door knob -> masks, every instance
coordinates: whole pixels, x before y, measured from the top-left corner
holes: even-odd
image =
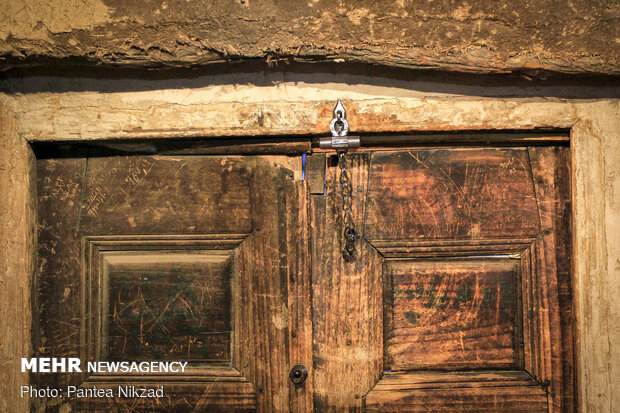
[[[308,373],[307,369],[302,365],[295,365],[291,370],[289,376],[292,382],[297,386],[302,386],[306,379],[307,379]]]

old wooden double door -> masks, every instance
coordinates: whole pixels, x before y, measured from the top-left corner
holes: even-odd
[[[32,375],[37,386],[114,389],[115,396],[32,401],[52,412],[69,403],[74,411],[260,411],[264,412],[357,411],[574,411],[570,273],[569,148],[560,146],[515,147],[446,147],[351,151],[348,156],[353,192],[353,217],[358,234],[358,257],[353,263],[343,261],[342,207],[339,174],[332,152],[316,152],[310,155],[178,155],[83,152],[45,152],[37,161],[39,243],[37,355],[113,361],[188,361],[185,373],[112,374],[98,373]],[[117,387],[130,385],[140,388],[164,388],[163,398],[119,397]]]

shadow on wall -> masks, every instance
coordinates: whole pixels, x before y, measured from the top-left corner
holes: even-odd
[[[620,77],[582,76],[536,73],[536,79],[526,75],[487,75],[416,70],[367,64],[343,63],[303,63],[284,61],[268,62],[258,61],[214,64],[193,69],[159,69],[161,70],[73,67],[13,69],[0,75],[0,92],[11,94],[81,92],[98,92],[103,93],[164,90],[169,89],[193,89],[224,85],[253,85],[259,87],[270,87],[294,83],[298,87],[324,88],[333,91],[350,91],[352,86],[366,94],[384,97],[428,97],[467,96],[497,98],[522,98],[535,97],[595,99],[620,97]]]

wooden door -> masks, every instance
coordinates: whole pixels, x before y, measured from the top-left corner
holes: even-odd
[[[312,400],[312,377],[300,388],[289,380],[289,369],[295,364],[311,365],[308,221],[305,183],[301,179],[301,157],[269,156],[103,156],[73,153],[37,160],[39,233],[38,355],[42,357],[78,357],[85,361],[143,360],[188,361],[184,374],[33,374],[36,386],[64,389],[64,399],[33,399],[35,406],[45,404],[49,412],[69,403],[75,411],[149,412],[154,411],[310,411]],[[118,386],[165,389],[163,398],[119,397]],[[68,385],[83,389],[114,389],[114,397],[83,397],[67,400]]]
[[[324,196],[319,189],[312,197],[313,310],[315,410],[320,411],[404,412],[409,411],[541,411],[566,412],[574,410],[570,274],[570,249],[569,160],[567,147],[520,147],[512,148],[448,148],[383,151],[359,151],[349,154],[351,178],[354,190],[354,219],[360,235],[358,260],[349,264],[342,259],[342,201],[339,191],[339,172],[333,157],[329,156]],[[324,155],[313,155],[312,165],[322,165]]]
[[[52,411],[69,402],[75,411],[385,411],[574,411],[570,257],[569,151],[567,147],[435,148],[352,151],[348,154],[353,192],[353,216],[359,236],[357,260],[343,261],[342,206],[338,169],[331,153],[319,152],[307,157],[303,180],[301,156],[100,156],[94,151],[38,158],[39,241],[38,354],[53,357],[79,357],[85,360],[188,360],[187,374],[105,375],[32,375],[39,386],[105,388],[127,385],[166,388],[163,399],[107,398],[80,398],[73,400],[33,400]],[[288,375],[293,365],[304,365],[310,373],[302,385],[293,384]]]

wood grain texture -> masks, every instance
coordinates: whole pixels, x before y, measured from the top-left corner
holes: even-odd
[[[530,329],[527,338],[530,342],[526,346],[526,353],[531,360],[525,363],[526,369],[538,382],[545,385],[550,395],[550,411],[557,412],[570,411],[573,404],[571,386],[573,382],[572,375],[568,376],[568,383],[563,382],[563,369],[571,371],[572,360],[563,360],[561,313],[558,291],[558,281],[555,262],[555,250],[554,241],[555,235],[551,232],[544,232],[522,256],[522,267],[523,279],[528,278],[529,282],[524,285],[524,328]],[[568,397],[568,405],[565,406],[564,396]],[[565,396],[564,386],[570,387]],[[565,343],[571,350],[572,342]]]
[[[251,233],[248,172],[242,157],[183,157],[135,156],[125,157],[115,156],[111,157],[91,157],[88,162],[87,181],[84,195],[85,207],[81,214],[79,225],[85,234],[162,234],[177,233],[181,234],[204,233]]]
[[[392,293],[390,304],[385,307],[385,318],[390,321],[385,324],[385,370],[437,369],[441,370],[520,367],[518,345],[521,340],[517,319],[518,303],[518,264],[516,260],[466,259],[445,261],[386,261],[384,277],[392,282],[387,287]]]
[[[289,363],[290,368],[296,365],[304,365],[309,371],[308,377],[303,385],[294,385],[290,387],[290,397],[289,408],[291,412],[305,413],[314,411],[313,401],[314,389],[312,330],[313,323],[312,312],[312,273],[310,227],[310,210],[309,187],[307,181],[293,183],[293,187],[288,188],[285,212],[285,228],[287,252],[290,257],[287,260],[288,297]]]
[[[433,372],[385,373],[381,381],[365,399],[365,412],[432,412],[436,411],[451,412],[478,412],[482,411],[499,412],[547,412],[547,394],[527,373],[514,371],[495,371],[491,372]]]
[[[315,153],[306,157],[305,180],[308,182],[310,193],[314,195],[324,195],[325,191],[326,163],[327,158],[326,154],[318,152],[320,153]]]
[[[259,158],[250,160],[251,197],[253,234],[237,249],[236,271],[238,277],[233,287],[233,301],[239,303],[234,314],[236,327],[233,358],[240,371],[254,383],[258,392],[258,409],[265,412],[287,412],[293,406],[296,410],[307,404],[308,392],[296,392],[288,375],[291,367],[289,363],[291,353],[298,354],[302,362],[307,361],[308,355],[304,349],[307,344],[294,341],[298,348],[289,349],[289,339],[293,333],[298,333],[307,338],[307,325],[300,323],[298,311],[308,311],[304,308],[296,309],[288,296],[290,287],[292,293],[300,294],[307,282],[295,286],[288,284],[303,281],[304,271],[293,278],[292,272],[296,268],[302,268],[309,263],[292,263],[299,259],[308,258],[308,254],[303,254],[304,247],[297,238],[308,224],[305,208],[300,208],[304,201],[296,198],[306,193],[293,185],[292,181],[294,174],[293,170],[301,167],[299,159],[288,159],[284,157]],[[298,214],[289,216],[286,208],[300,209]],[[300,330],[289,332],[290,322]],[[291,310],[295,312],[293,322],[288,317]],[[294,233],[288,233],[292,228],[298,228]],[[301,304],[307,304],[308,296]]]
[[[311,365],[310,275],[306,185],[293,180],[301,174],[301,158],[277,157],[163,157],[129,156],[39,160],[39,198],[46,202],[42,222],[43,240],[54,240],[66,230],[75,244],[55,250],[56,244],[41,243],[44,275],[50,279],[50,269],[66,261],[75,269],[40,291],[40,299],[52,320],[42,319],[42,341],[57,337],[53,322],[61,313],[65,320],[74,320],[56,340],[65,339],[68,343],[53,350],[82,356],[83,360],[172,358],[191,361],[186,373],[177,377],[142,376],[134,382],[170,385],[170,396],[157,402],[131,404],[121,400],[81,400],[73,404],[76,409],[119,409],[123,411],[184,411],[190,406],[201,411],[306,411],[311,404],[312,378],[304,388],[296,389],[288,378],[291,363]],[[82,385],[85,389],[98,383],[132,385],[132,378],[91,375]],[[84,300],[83,308],[79,301],[51,303],[51,297],[74,294]],[[72,384],[81,384],[86,375],[71,375]]]
[[[572,258],[571,215],[572,205],[570,197],[570,172],[571,168],[570,151],[568,147],[528,147],[537,197],[537,202],[540,213],[542,228],[552,230],[554,236],[549,238],[551,242],[551,265],[555,272],[553,276],[557,279],[557,297],[559,309],[559,323],[554,326],[553,333],[562,350],[552,356],[559,359],[555,368],[561,371],[561,390],[552,388],[554,395],[553,400],[556,404],[560,403],[565,411],[574,411],[577,404],[575,398],[576,393],[575,344],[573,297]],[[559,371],[552,386],[559,386]]]
[[[574,342],[572,313],[572,301],[570,221],[570,207],[568,179],[570,167],[567,148],[557,147],[555,148],[529,148],[530,157],[543,231],[521,256],[525,368],[536,380],[546,385],[550,396],[550,411],[574,411],[575,405]]]
[[[252,384],[237,371],[226,367],[221,368],[213,367],[202,370],[200,374],[179,377],[175,375],[133,376],[124,375],[101,377],[93,377],[81,387],[85,389],[112,389],[114,394],[118,394],[118,386],[132,385],[138,388],[150,388],[164,386],[164,399],[144,398],[78,398],[72,401],[76,411],[103,413],[111,410],[117,412],[183,412],[187,411],[206,412],[255,412],[257,408],[256,399],[256,392]]]
[[[382,285],[381,276],[382,266],[380,256],[363,238],[358,241],[359,258],[353,263],[346,263],[342,257],[343,240],[342,229],[342,200],[338,188],[339,171],[332,159],[327,168],[327,192],[325,196],[311,196],[312,232],[312,299],[315,396],[314,407],[316,411],[362,411],[362,397],[376,383],[382,370]],[[365,193],[370,158],[368,154],[351,154],[349,170],[354,191],[353,216],[356,223],[360,223],[365,211]],[[357,230],[364,231],[359,225]]]
[[[401,208],[408,212],[397,212],[394,220],[383,219],[380,226],[369,211],[367,225],[381,235],[372,241],[383,254],[390,258],[384,266],[385,337],[385,367],[394,371],[421,368],[447,369],[494,363],[484,358],[494,353],[485,353],[489,341],[480,341],[482,352],[468,360],[466,346],[472,345],[472,354],[477,345],[468,340],[467,329],[459,329],[460,341],[448,334],[466,320],[454,305],[466,293],[457,289],[460,277],[457,269],[463,259],[449,258],[461,255],[511,254],[516,260],[502,270],[513,283],[495,288],[496,310],[501,308],[501,297],[512,297],[511,316],[504,319],[502,328],[491,324],[490,333],[509,329],[510,342],[496,342],[501,349],[506,344],[513,358],[500,360],[517,369],[524,367],[541,389],[549,394],[549,411],[574,411],[574,374],[570,266],[570,210],[568,180],[570,166],[566,147],[541,147],[509,150],[512,155],[499,162],[486,154],[487,149],[472,149],[446,157],[434,156],[430,149],[422,162],[410,152],[386,152],[378,174],[382,179],[373,179],[371,166],[369,203],[375,202],[375,210]],[[488,177],[489,187],[482,178],[475,195],[469,198],[466,178],[455,179],[447,173],[459,165],[452,160],[464,156],[481,161],[466,165],[494,171]],[[476,289],[491,291],[479,275],[486,272],[488,276],[497,271],[488,257],[475,264],[463,265],[461,276],[476,276]],[[434,170],[447,176],[460,197],[451,207],[451,197],[438,198],[432,184]],[[403,167],[413,161],[404,161],[407,154],[414,158],[413,165],[423,164],[425,171],[417,181],[412,181],[418,169]],[[439,222],[453,223],[466,222],[460,216],[469,217],[470,226],[456,226],[452,232],[448,225],[441,234]],[[477,313],[476,322],[487,323],[503,319],[485,312]],[[482,214],[462,214],[461,210],[476,211],[461,200],[474,201],[474,207],[487,205]],[[457,213],[446,214],[451,219],[437,219],[434,210],[445,214],[446,204]],[[366,397],[372,400],[386,381],[385,376]],[[376,180],[381,184],[376,196],[381,202],[374,201],[372,185]],[[523,228],[506,214],[525,217]],[[477,236],[471,236],[476,219],[481,221]],[[520,349],[521,339],[518,331],[523,328],[523,354]],[[419,259],[433,255],[433,261]],[[511,191],[505,198],[501,191]],[[504,180],[503,186],[493,186]],[[410,208],[416,202],[420,208]],[[433,158],[430,166],[426,158]],[[485,294],[480,294],[483,305]],[[524,396],[528,389],[521,389]],[[518,299],[521,293],[523,305]]]
[[[198,334],[201,329],[207,332],[215,327],[213,313],[206,319],[201,315],[205,307],[205,295],[221,304],[221,308],[211,308],[224,317],[220,320],[229,323],[233,304],[230,299],[230,285],[234,275],[231,270],[232,265],[230,261],[233,249],[243,242],[248,234],[210,234],[206,235],[128,235],[84,236],[83,288],[84,300],[81,340],[84,344],[80,352],[82,359],[91,360],[118,358],[118,354],[109,354],[108,345],[122,339],[122,346],[115,350],[127,351],[127,343],[135,345],[134,352],[146,352],[153,359],[169,357],[168,352],[176,352],[177,358],[192,360],[191,354],[179,354],[179,347],[189,350],[219,335],[220,353],[230,354],[230,350],[221,348],[223,342],[230,342],[231,326],[211,337]],[[129,279],[129,283],[116,295],[110,291],[121,287],[110,279],[110,270],[117,273],[121,281]],[[126,297],[120,294],[128,290],[136,293],[119,309],[116,303]],[[157,277],[174,278],[179,282],[158,285]],[[179,342],[179,328],[191,334]],[[124,322],[133,323],[133,330],[123,326]],[[161,322],[171,317],[169,328]],[[215,290],[209,287],[209,281],[216,281]],[[115,338],[109,335],[117,331],[120,335]],[[160,300],[168,296],[163,307]],[[202,323],[200,329],[196,329],[196,323]],[[160,312],[159,316],[154,317],[153,312]],[[186,277],[193,272],[196,277]],[[220,278],[216,275],[218,267]],[[132,358],[141,358],[135,354]],[[194,306],[202,301],[199,307]]]
[[[20,386],[28,385],[31,381],[27,373],[21,373],[20,364],[21,357],[31,357],[34,350],[31,339],[32,334],[36,335],[37,324],[36,317],[33,313],[32,289],[36,281],[36,174],[34,154],[26,141],[16,133],[16,124],[14,116],[4,105],[0,105],[0,193],[2,197],[0,206],[0,411],[29,411],[30,397],[21,397]]]
[[[81,308],[84,297],[82,277],[81,257],[84,251],[77,226],[80,220],[86,175],[86,151],[73,158],[55,159],[37,159],[38,245],[38,281],[36,286],[37,306],[36,310],[40,328],[34,338],[38,357],[81,357],[86,354],[87,345],[84,339],[84,322]],[[78,385],[86,378],[84,374],[67,375],[59,374],[51,374],[44,377],[37,374],[41,384],[53,386]]]
[[[324,135],[333,116],[334,101],[341,98],[346,106],[348,122],[360,133],[435,131],[439,132],[504,129],[523,130],[555,128],[570,129],[576,121],[579,105],[572,103],[564,106],[540,99],[524,99],[518,102],[507,98],[474,100],[418,95],[389,98],[392,83],[374,85],[373,78],[362,79],[387,96],[380,99],[365,89],[354,91],[343,80],[338,89],[333,90],[318,86],[312,89],[289,83],[284,87],[267,88],[268,96],[261,88],[237,86],[223,91],[218,88],[176,88],[170,96],[149,91],[97,94],[79,92],[22,94],[18,88],[10,99],[0,94],[14,109],[20,131],[31,142],[65,141],[91,141],[149,139],[197,138],[244,137],[310,134]],[[609,114],[610,108],[599,101],[596,109]],[[271,122],[260,125],[261,114],[269,113]],[[125,109],[123,95],[132,99],[131,107]],[[285,95],[284,89],[296,92],[296,98]],[[240,102],[237,92],[249,97],[246,102]],[[433,136],[422,141],[426,144],[436,143]],[[184,101],[193,103],[179,104]]]
[[[412,240],[498,239],[535,237],[540,230],[540,226],[526,149],[430,149],[398,152],[386,152],[373,155],[369,181],[368,210],[365,225],[366,236],[371,242],[375,240],[403,241]]]
[[[620,382],[620,348],[614,344],[620,341],[620,325],[616,322],[620,317],[620,272],[617,267],[620,254],[620,241],[617,236],[620,219],[620,204],[618,200],[620,150],[618,143],[620,136],[620,110],[616,102],[612,112],[602,117],[596,110],[587,112],[589,117],[577,123],[572,131],[572,198],[574,210],[573,228],[575,308],[578,329],[576,337],[579,397],[581,411],[601,411],[620,412],[620,396],[617,389]]]
[[[613,187],[617,184],[618,147],[618,101],[564,101],[529,99],[490,100],[471,97],[465,100],[437,99],[428,97],[421,106],[419,100],[402,98],[397,102],[354,102],[371,113],[371,117],[356,115],[356,125],[366,130],[377,128],[381,130],[459,129],[500,128],[574,127],[571,133],[571,151],[575,162],[571,171],[575,219],[575,261],[578,331],[577,340],[579,351],[579,399],[584,411],[613,411],[618,404],[614,384],[618,382],[618,348],[611,345],[619,337],[615,319],[619,309],[617,273],[614,269],[619,245],[615,237],[619,211]],[[162,123],[159,117],[151,118],[153,105],[162,95],[148,90],[136,101],[118,105],[118,94],[86,94],[62,93],[15,96],[3,100],[15,105],[18,126],[25,137],[35,140],[107,139],[131,135],[147,137],[189,136],[221,134],[232,128],[235,134],[258,134],[267,132],[257,126],[249,127],[242,121],[220,124],[214,121],[228,110],[229,103],[214,108],[210,105],[175,104],[171,102],[156,113],[168,115]],[[310,133],[320,131],[325,121],[308,115],[324,105],[311,101],[295,106],[296,113],[286,117],[287,124],[275,123],[272,130],[278,133]],[[25,179],[24,157],[14,155],[20,144],[9,142],[9,146],[4,147],[0,157],[16,167],[1,170],[4,185],[2,191],[11,202],[22,196],[19,183]],[[25,251],[10,244],[1,251],[7,255],[9,271],[20,270]],[[0,343],[23,343],[22,329],[11,329]],[[15,394],[1,399],[17,412],[24,399]],[[281,108],[278,113],[290,113],[291,107],[288,102],[280,105],[263,103],[259,107]],[[396,123],[377,122],[379,113],[388,113],[395,117]],[[22,221],[23,215],[19,212],[7,217],[8,226]],[[2,300],[2,309],[13,315],[16,308]],[[11,288],[3,291],[15,298],[19,292]],[[138,130],[135,126],[149,124],[152,130]],[[6,240],[10,231],[0,232],[0,238]],[[19,280],[25,280],[29,275],[20,271]],[[1,323],[10,322],[11,317],[2,317]],[[10,369],[1,372],[10,376]],[[1,208],[12,204],[0,203]],[[21,211],[10,208],[4,211]]]
[[[186,250],[181,252],[148,252],[108,254],[103,257],[103,282],[106,287],[102,302],[104,319],[102,325],[103,348],[102,355],[108,359],[123,360],[141,360],[166,359],[170,360],[230,362],[231,336],[232,331],[230,289],[232,274],[232,252],[206,252]]]
[[[193,67],[218,62],[261,59],[271,64],[283,60],[352,62],[416,68],[485,73],[533,71],[539,69],[570,73],[591,73],[618,74],[618,45],[614,42],[618,20],[614,2],[606,0],[595,4],[576,0],[571,6],[542,4],[521,0],[498,9],[491,0],[467,4],[386,1],[379,3],[369,0],[341,2],[336,14],[329,2],[283,4],[207,1],[198,9],[178,0],[170,0],[164,7],[159,1],[149,0],[139,4],[115,0],[105,1],[89,0],[79,4],[33,1],[21,8],[5,2],[0,20],[0,53],[3,69],[15,65],[68,64],[99,65],[104,64],[128,67]]]

